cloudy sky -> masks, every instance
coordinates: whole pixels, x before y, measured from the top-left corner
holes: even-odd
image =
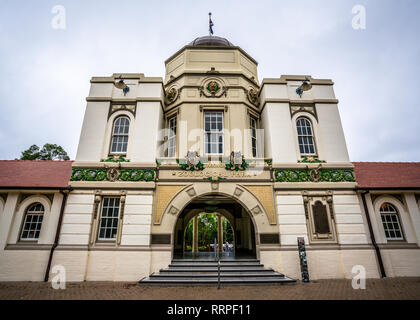
[[[32,144],[56,143],[62,145],[73,160],[76,153],[91,77],[125,72],[143,73],[147,76],[164,76],[164,60],[191,40],[208,33],[208,12],[212,11],[215,34],[227,38],[236,45],[240,46],[259,62],[259,79],[278,77],[283,74],[307,74],[317,78],[333,78],[351,161],[420,161],[420,107],[419,103],[420,45],[420,0],[329,0],[309,1],[185,0],[170,1],[46,0],[1,0],[0,7],[0,159],[13,159]],[[352,29],[352,7],[362,4],[366,10],[366,30]],[[66,29],[54,29],[52,8],[57,5],[65,6]]]

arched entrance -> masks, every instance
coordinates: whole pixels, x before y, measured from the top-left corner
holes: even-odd
[[[246,209],[237,201],[227,196],[219,194],[208,194],[196,198],[187,205],[178,216],[175,226],[173,248],[173,258],[215,258],[217,253],[220,258],[225,259],[256,258],[256,245],[255,228],[254,223]],[[204,231],[208,233],[203,238],[203,228],[209,229]],[[226,231],[231,229],[231,237]]]

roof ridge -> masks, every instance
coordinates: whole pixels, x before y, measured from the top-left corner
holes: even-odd
[[[0,162],[53,162],[60,163],[69,162],[73,162],[76,160],[20,160],[4,159],[5,160],[0,160]]]
[[[367,163],[384,164],[399,164],[397,163],[406,164],[420,164],[420,161],[352,161],[352,163]]]

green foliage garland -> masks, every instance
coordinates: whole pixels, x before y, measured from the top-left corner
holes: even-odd
[[[73,168],[71,177],[69,181],[109,181],[106,169],[98,169],[86,168],[88,169],[80,168]],[[119,175],[118,180],[123,181],[153,181],[155,178],[155,169],[121,169]]]
[[[275,169],[274,172],[274,177],[276,182],[303,182],[314,181],[311,177],[311,169]],[[319,171],[320,177],[318,181],[321,182],[355,182],[354,173],[352,169],[320,169]]]

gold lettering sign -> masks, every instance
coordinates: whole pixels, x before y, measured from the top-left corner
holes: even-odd
[[[224,171],[204,170],[202,171],[177,171],[176,174],[177,177],[190,178],[210,178],[208,177],[216,178],[220,177],[221,178],[241,178],[250,177],[252,176],[244,171]]]

